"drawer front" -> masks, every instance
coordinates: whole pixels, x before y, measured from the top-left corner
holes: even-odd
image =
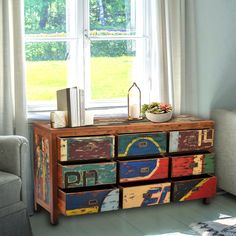
[[[145,155],[158,154],[162,154],[166,152],[167,140],[167,136],[165,132],[160,132],[156,133],[147,133],[131,134],[119,135],[118,138],[118,157],[134,156]]]
[[[152,180],[159,179],[168,178],[168,168],[169,158],[154,158],[150,159],[140,160],[118,161],[119,173],[119,182],[121,183],[137,181],[148,180]]]
[[[214,159],[215,156],[212,152],[208,154],[191,155],[185,156],[171,157],[171,177],[176,177],[187,176],[205,174],[210,174],[214,173],[215,157]]]
[[[213,129],[205,129],[203,130],[194,130],[180,131],[176,131],[170,132],[169,147],[169,151],[170,153],[177,152],[191,151],[202,150],[207,150],[213,147],[214,131]]]
[[[110,188],[112,189],[96,190],[88,191],[72,193],[66,193],[60,190],[59,189],[58,196],[58,207],[61,213],[65,215],[77,215],[95,213],[103,212],[107,211],[116,210],[119,208],[119,189],[115,188]]]
[[[74,165],[62,165],[58,164],[58,186],[62,188],[72,188],[76,187],[95,186],[99,185],[112,184],[116,183],[116,163],[114,162],[107,162],[105,163],[88,164]]]
[[[174,202],[182,202],[182,201],[198,199],[203,198],[208,198],[213,197],[216,193],[216,177],[214,176],[210,176],[208,177],[200,178],[187,180],[175,181],[173,182],[172,197]]]
[[[85,160],[106,159],[112,159],[114,156],[114,136],[98,136],[94,137],[75,137],[63,138],[59,138],[59,156],[58,154],[59,161]]]
[[[160,183],[156,184],[152,184],[139,186],[127,187],[122,187],[122,201],[122,208],[125,209],[127,208],[142,207],[160,204],[167,203],[171,202],[170,201],[170,194],[171,184],[169,183]]]

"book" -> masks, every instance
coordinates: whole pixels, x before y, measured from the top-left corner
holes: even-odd
[[[77,87],[78,103],[78,113],[79,125],[81,126],[85,125],[85,103],[84,94],[84,90],[79,88],[80,87]]]
[[[68,88],[62,89],[57,91],[57,110],[67,112],[67,116],[68,126],[70,127],[74,127],[78,126],[78,110],[77,91],[77,87],[71,87],[73,88]]]

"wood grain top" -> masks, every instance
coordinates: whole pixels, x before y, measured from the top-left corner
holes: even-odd
[[[179,115],[167,122],[161,123],[156,123],[150,122],[146,120],[136,121],[128,121],[120,118],[116,119],[95,119],[95,125],[79,127],[67,128],[52,128],[48,122],[34,122],[33,125],[34,128],[57,136],[72,136],[95,135],[118,134],[141,132],[169,131],[179,130],[194,129],[206,129],[214,127],[214,120],[208,120],[202,119],[189,115]]]

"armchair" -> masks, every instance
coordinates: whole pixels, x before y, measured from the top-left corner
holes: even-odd
[[[233,111],[221,109],[216,109],[212,111],[211,117],[215,122],[215,138],[216,160],[216,173],[218,181],[218,187],[236,196],[236,185],[234,184],[236,180],[236,111]]]
[[[25,202],[27,189],[26,185],[25,168],[27,168],[25,164],[29,147],[28,142],[24,137],[11,135],[12,136],[0,136],[0,235],[9,236],[31,236],[32,233]]]

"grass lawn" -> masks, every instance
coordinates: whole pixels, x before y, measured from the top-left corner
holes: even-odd
[[[98,57],[96,58],[92,58],[91,65],[91,77],[92,83],[91,87],[92,91],[92,99],[106,99],[126,97],[127,95],[127,91],[131,83],[130,79],[131,77],[130,75],[132,68],[133,57],[116,57],[112,58],[102,57]],[[27,64],[27,97],[28,101],[47,101],[56,99],[56,90],[67,87],[66,79],[67,75],[67,66],[65,61],[40,61],[36,62],[28,61]]]

